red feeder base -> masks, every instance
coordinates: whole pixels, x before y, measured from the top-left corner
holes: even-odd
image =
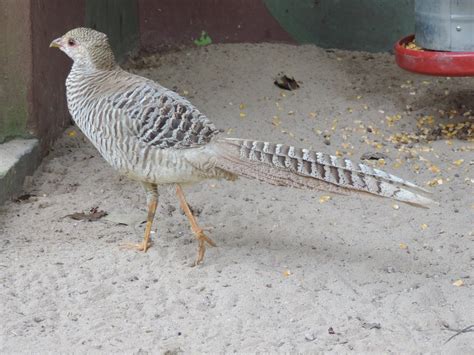
[[[402,68],[409,71],[421,74],[437,76],[474,76],[474,52],[458,52],[423,50],[406,49],[405,45],[414,40],[415,35],[410,35],[397,42],[395,46],[395,55],[397,64]]]

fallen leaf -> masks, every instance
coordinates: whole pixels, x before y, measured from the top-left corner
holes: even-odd
[[[68,136],[71,137],[75,137],[77,134],[78,133],[74,130],[72,130],[68,132]]]
[[[460,159],[453,161],[453,163],[454,165],[459,166],[463,164],[464,160],[465,159]]]
[[[88,213],[80,212],[78,212],[71,214],[64,216],[72,218],[70,219],[79,220],[96,221],[107,215],[107,212],[98,210],[98,207],[92,207]]]
[[[459,287],[464,286],[464,281],[461,279],[459,279],[454,282],[453,283],[454,286]]]
[[[242,118],[246,117],[246,113],[242,112],[240,112],[240,117]]]
[[[423,224],[420,225],[420,226],[422,230],[426,230],[428,227],[428,225],[423,223]]]
[[[286,270],[283,272],[283,276],[287,277],[291,275],[291,271],[290,270]]]
[[[22,195],[21,195],[14,199],[12,200],[17,203],[29,200],[32,197],[36,197],[36,195],[35,194],[31,194],[27,193]]]
[[[127,211],[118,210],[112,211],[104,217],[104,220],[121,225],[125,225],[134,226],[138,225],[145,221],[146,221],[146,215],[140,211],[136,210]]]
[[[383,160],[388,159],[387,155],[384,154],[380,152],[367,152],[362,155],[360,159],[363,160]]]
[[[408,249],[408,245],[404,243],[400,243],[399,246],[400,248],[406,250],[404,249]]]
[[[363,328],[368,329],[381,329],[381,327],[380,323],[363,323],[362,326]]]
[[[277,78],[274,82],[274,84],[278,87],[282,89],[288,90],[290,91],[298,89],[300,87],[299,85],[293,77],[289,77],[286,75],[281,75],[281,76]]]

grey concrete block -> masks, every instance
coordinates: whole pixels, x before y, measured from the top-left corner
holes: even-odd
[[[25,177],[33,174],[40,162],[40,155],[38,141],[37,139],[16,139],[5,143],[0,144],[0,204],[9,198],[11,198],[19,194],[22,190]]]

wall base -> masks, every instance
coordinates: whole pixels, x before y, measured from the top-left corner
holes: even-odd
[[[40,154],[39,143],[37,139],[16,139],[0,145],[0,204],[8,199],[19,195],[22,190],[24,181],[26,177],[32,175],[40,162]]]

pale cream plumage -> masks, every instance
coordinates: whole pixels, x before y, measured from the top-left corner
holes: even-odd
[[[285,145],[253,140],[221,138],[215,125],[188,101],[177,94],[148,79],[124,71],[117,65],[105,34],[87,28],[77,28],[52,42],[52,46],[58,47],[73,59],[74,63],[66,82],[68,106],[73,119],[106,160],[121,173],[144,184],[146,190],[149,210],[144,241],[137,247],[145,252],[149,245],[149,237],[158,199],[157,185],[176,183],[180,203],[191,223],[191,227],[200,244],[196,263],[202,262],[206,243],[214,245],[198,225],[187,204],[179,184],[199,181],[211,178],[224,178],[232,180],[239,176],[249,177],[275,185],[330,191],[341,193],[360,192],[394,199],[416,205],[424,206],[433,202],[424,195],[425,191],[414,184],[388,173],[333,156]]]

